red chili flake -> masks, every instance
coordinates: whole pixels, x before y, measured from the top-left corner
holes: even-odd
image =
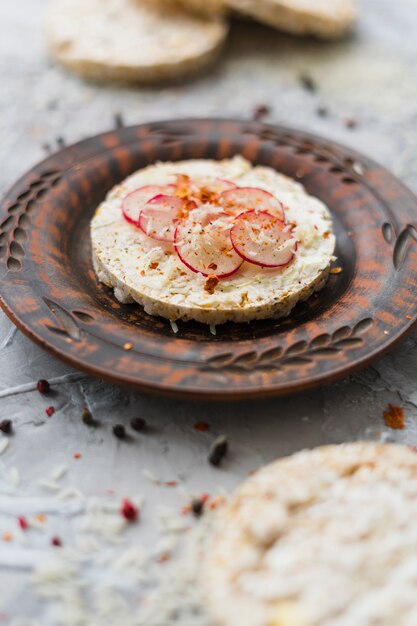
[[[413,452],[417,452],[417,446],[415,445],[408,445],[408,448]]]
[[[51,539],[51,545],[52,545],[56,547],[62,547],[62,540],[58,537],[56,536]]]
[[[188,505],[184,505],[182,509],[182,515],[188,515],[192,510],[192,508],[190,504],[186,504]]]
[[[48,381],[43,379],[42,379],[37,382],[37,390],[42,394],[47,394],[50,390],[50,385]]]
[[[52,405],[45,410],[46,415],[49,417],[51,417],[55,412],[56,410]]]
[[[8,532],[6,532],[2,535],[2,539],[6,542],[11,542],[13,539],[13,537],[12,533]]]
[[[207,502],[210,498],[210,495],[207,493],[203,493],[200,495],[200,499],[203,504]]]
[[[74,453],[73,457],[74,459],[78,459],[82,458],[82,454],[80,453]]]
[[[224,505],[226,500],[225,499],[223,496],[217,496],[209,505],[210,510],[215,510],[220,507]]]
[[[170,480],[172,481],[165,481],[165,486],[170,487],[176,487],[178,484],[178,482],[174,480]]]
[[[157,560],[159,562],[157,563],[162,563],[167,562],[170,558],[170,554],[165,552],[160,555]]]
[[[214,274],[208,276],[205,283],[204,288],[205,291],[212,295],[215,291],[215,289],[219,282],[219,278],[215,275]]]
[[[194,424],[194,429],[200,432],[206,432],[210,430],[210,425],[206,422],[200,421]]]
[[[133,344],[129,342],[127,342],[123,345],[123,349],[126,351],[129,351],[133,349]]]
[[[406,319],[410,320],[413,318],[411,317],[413,316],[409,315],[404,316],[406,317]]]
[[[19,518],[18,516],[18,523],[19,527],[23,530],[27,530],[29,526],[29,525],[26,518],[24,516],[20,516]]]
[[[338,266],[337,267],[333,267],[330,271],[330,274],[337,275],[343,272],[343,271],[342,267]]]
[[[387,410],[383,414],[385,423],[389,428],[396,429],[405,429],[404,414],[404,409],[400,407],[396,406],[390,403]]]
[[[136,521],[138,519],[139,511],[135,506],[129,499],[125,498],[122,502],[121,510],[120,510],[122,515],[127,521],[132,522]]]

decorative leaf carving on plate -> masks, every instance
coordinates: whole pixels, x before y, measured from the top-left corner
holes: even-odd
[[[365,318],[359,322],[352,328],[348,326],[344,326],[336,330],[332,335],[326,334],[319,335],[310,341],[298,341],[284,349],[280,346],[275,347],[262,352],[251,351],[235,356],[230,353],[221,354],[211,358],[201,368],[208,371],[240,371],[253,372],[271,369],[280,369],[284,367],[303,365],[309,366],[315,359],[320,357],[329,358],[343,351],[361,347],[364,341],[361,336],[369,330],[373,323],[372,318]]]
[[[81,340],[81,330],[75,318],[65,309],[59,304],[48,298],[44,297],[43,299],[48,308],[53,314],[60,325],[57,327],[51,325],[47,325],[47,328],[51,331],[57,334],[62,334],[72,340],[77,342]]]
[[[7,210],[8,216],[0,225],[0,257],[5,257],[5,263],[9,271],[17,272],[22,269],[22,263],[25,253],[24,248],[21,244],[27,239],[27,229],[30,224],[30,214],[36,206],[36,201],[40,200],[52,187],[60,181],[62,174],[58,171],[46,171],[28,185],[27,189],[20,193],[17,197],[15,202],[9,206]]]

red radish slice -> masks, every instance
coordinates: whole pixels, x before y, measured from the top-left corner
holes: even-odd
[[[283,221],[285,218],[283,205],[270,193],[262,189],[249,187],[240,187],[223,192],[219,198],[220,203],[226,211],[230,212],[239,213],[252,210],[261,211],[266,211],[277,218]]]
[[[296,240],[292,234],[291,227],[267,212],[248,211],[237,217],[230,234],[231,240],[235,250],[245,261],[264,267],[276,267],[286,265],[292,260],[297,246]]]
[[[175,248],[182,263],[195,273],[200,273],[206,276],[215,274],[218,278],[224,278],[233,274],[239,269],[243,262],[241,257],[237,254],[232,245],[230,237],[231,218],[222,212],[207,213],[207,211],[196,209],[189,217],[179,223],[175,232]]]
[[[164,194],[168,195],[176,193],[176,185],[150,185],[139,188],[130,193],[123,199],[122,206],[123,217],[130,223],[136,226],[139,226],[139,219],[140,213],[148,201],[158,195]]]
[[[178,222],[178,218],[185,209],[190,207],[190,203],[183,200],[175,196],[165,195],[160,194],[153,198],[145,205],[140,214],[139,221],[139,226],[147,236],[160,241],[174,242],[175,229]]]

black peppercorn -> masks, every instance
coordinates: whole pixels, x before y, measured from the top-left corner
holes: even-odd
[[[204,509],[204,504],[202,500],[200,499],[194,499],[191,503],[191,509],[194,516],[198,518],[199,516],[200,518],[203,513]]]
[[[133,418],[130,423],[131,427],[134,431],[141,432],[145,430],[146,426],[146,422],[143,418],[137,417],[138,418]]]
[[[314,94],[317,90],[317,86],[315,82],[311,76],[306,74],[304,74],[300,76],[300,81],[303,87],[308,91]]]
[[[124,425],[120,424],[117,424],[113,426],[113,434],[119,439],[124,439],[126,436],[126,431]]]
[[[81,418],[84,424],[90,427],[96,427],[98,423],[97,422],[93,417],[91,413],[87,407],[86,406],[83,410]]]
[[[329,110],[324,106],[320,106],[317,108],[317,112],[318,116],[323,117],[327,117],[329,113]]]
[[[226,455],[228,451],[228,442],[226,436],[219,436],[214,442],[211,447],[208,459],[211,464],[216,467],[220,465]]]
[[[12,433],[13,425],[11,420],[9,419],[5,419],[1,421],[0,422],[0,431],[7,435],[11,434]]]

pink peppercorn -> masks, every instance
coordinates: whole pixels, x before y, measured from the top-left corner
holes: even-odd
[[[122,516],[129,522],[133,522],[137,520],[139,515],[139,511],[129,499],[125,498],[122,502],[121,511]]]

